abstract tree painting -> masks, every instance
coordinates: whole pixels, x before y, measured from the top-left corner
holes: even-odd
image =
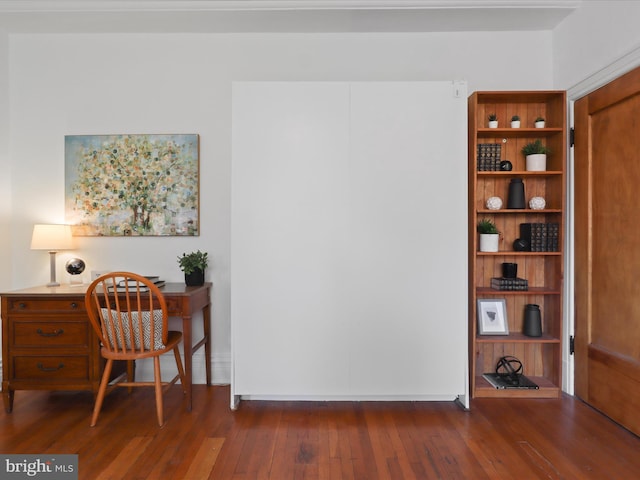
[[[99,135],[65,136],[65,179],[66,221],[73,226],[74,235],[89,236],[199,236],[199,136],[195,134],[179,135],[147,135]]]

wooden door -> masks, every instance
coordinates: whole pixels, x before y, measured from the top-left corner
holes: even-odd
[[[640,434],[640,149],[640,67],[577,101],[575,105],[575,220],[576,328],[575,389],[576,395],[635,433]]]

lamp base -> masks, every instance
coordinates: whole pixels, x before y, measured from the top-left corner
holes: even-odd
[[[53,287],[60,286],[60,283],[56,281],[56,260],[55,262],[56,255],[56,251],[49,251],[50,257],[50,281],[47,285],[47,287]]]

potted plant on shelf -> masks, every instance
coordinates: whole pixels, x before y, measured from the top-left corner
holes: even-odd
[[[494,113],[488,115],[488,120],[489,120],[488,124],[489,128],[498,128],[498,119],[496,114]]]
[[[204,283],[205,270],[208,265],[208,253],[197,250],[196,252],[192,252],[188,254],[185,253],[181,256],[177,256],[180,269],[185,273],[185,282],[187,286],[194,286],[203,285]]]
[[[494,222],[488,219],[482,219],[478,224],[477,228],[480,235],[479,248],[480,252],[498,252],[499,246],[499,232]]]
[[[526,158],[526,171],[546,171],[546,156],[549,151],[539,138],[533,142],[529,142],[523,146],[522,151]]]
[[[545,120],[542,116],[538,116],[534,121],[534,127],[537,128],[544,128],[545,126]]]
[[[511,119],[511,128],[520,128],[520,117],[517,115],[513,115]]]

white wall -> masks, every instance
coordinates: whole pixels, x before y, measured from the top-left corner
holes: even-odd
[[[10,289],[46,283],[49,275],[47,253],[28,249],[33,223],[64,221],[64,135],[119,133],[199,133],[201,144],[201,236],[194,238],[79,238],[77,251],[59,255],[58,278],[64,278],[63,264],[73,254],[85,259],[89,270],[123,268],[161,275],[171,281],[183,281],[175,259],[181,252],[199,249],[208,251],[213,260],[207,279],[214,282],[213,313],[214,381],[228,382],[230,297],[229,289],[230,235],[231,96],[232,80],[467,80],[469,90],[552,89],[551,32],[481,32],[475,33],[391,34],[298,34],[70,35],[13,35],[9,37],[10,125],[11,213],[11,248],[2,271],[11,271]],[[465,290],[451,292],[466,296]]]
[[[11,271],[10,267],[11,251],[10,245],[11,205],[11,166],[8,153],[9,149],[9,87],[8,36],[0,32],[0,266],[0,289],[8,289],[11,285]]]
[[[595,75],[622,57],[640,49],[640,30],[637,25],[640,20],[640,1],[600,0],[585,1],[553,31],[553,72],[555,88],[569,90],[590,76]],[[637,65],[637,60],[629,60]],[[637,53],[634,58],[640,57]]]

